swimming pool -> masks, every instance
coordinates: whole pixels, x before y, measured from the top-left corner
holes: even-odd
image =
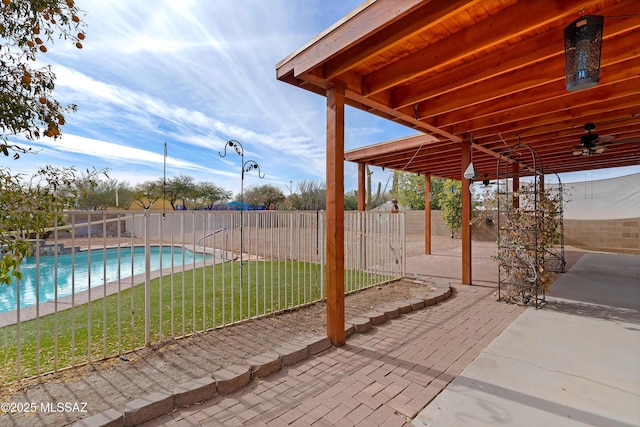
[[[118,249],[114,248],[75,252],[73,259],[71,254],[57,256],[57,294],[59,298],[71,295],[73,290],[76,293],[107,283],[132,276],[132,264],[134,276],[145,272],[145,247],[135,247],[133,251],[129,248],[120,248],[120,259],[118,263]],[[23,278],[20,282],[20,308],[26,307],[55,299],[56,277],[56,267],[53,256],[40,256],[38,292],[39,301],[36,297],[36,257],[27,258],[21,263],[20,270],[23,274]],[[150,252],[150,271],[161,270],[160,261],[162,257],[162,268],[168,268],[172,265],[177,266],[188,265],[194,262],[194,253],[188,250],[177,247],[173,247],[173,260],[171,246],[152,246]],[[16,285],[15,281],[9,286],[0,286],[0,313],[15,310],[17,297]],[[195,262],[203,261],[205,257],[201,254],[195,254]],[[72,274],[72,264],[76,265]]]

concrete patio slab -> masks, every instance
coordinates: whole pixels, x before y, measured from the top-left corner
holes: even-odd
[[[583,256],[572,268],[554,283],[552,292],[564,298],[548,298],[549,302],[541,311],[530,308],[518,318],[498,337],[435,399],[413,421],[414,426],[559,426],[640,426],[640,312],[632,308],[638,306],[640,286],[640,257],[633,255],[599,254],[592,253]]]
[[[572,268],[561,276],[551,287],[552,297],[584,302],[612,307],[631,309],[640,311],[640,256],[628,254],[598,253],[586,253]]]

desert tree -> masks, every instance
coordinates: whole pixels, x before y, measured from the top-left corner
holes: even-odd
[[[297,193],[299,196],[299,205],[296,209],[303,210],[322,210],[326,209],[326,187],[324,182],[316,180],[302,180],[297,185]]]
[[[225,202],[229,200],[232,196],[232,192],[221,187],[216,185],[212,182],[205,181],[200,183],[196,184],[196,193],[205,206],[210,209],[217,203],[221,202]]]
[[[157,180],[151,180],[140,183],[135,186],[133,191],[134,195],[134,199],[133,202],[137,205],[146,210],[151,208],[153,204],[163,196],[162,179]]]
[[[167,181],[163,191],[163,195],[169,202],[174,211],[176,208],[176,201],[181,200],[186,207],[186,203],[188,200],[192,200],[196,198],[197,186],[193,177],[192,177],[181,174],[168,180]],[[163,185],[161,181],[161,185]]]
[[[32,239],[45,236],[52,226],[60,223],[63,218],[62,214],[64,210],[75,208],[78,201],[84,198],[96,184],[100,171],[88,170],[79,180],[75,169],[45,166],[30,177],[22,175],[13,175],[5,169],[0,168],[0,251],[0,284],[10,284],[13,277],[21,278],[19,266],[23,259],[32,254],[33,246]]]
[[[79,10],[73,0],[1,0],[0,8],[0,153],[15,160],[31,149],[15,142],[16,138],[35,140],[42,137],[58,138],[66,121],[65,114],[75,110],[75,105],[62,105],[54,98],[55,76],[50,66],[42,66],[41,56],[46,53],[56,38],[65,40],[81,48],[85,34]],[[19,266],[23,258],[31,254],[32,248],[29,237],[41,234],[56,221],[62,210],[74,207],[83,190],[73,185],[78,173],[75,169],[44,166],[30,177],[22,174],[12,174],[9,167],[0,167],[0,283],[11,284],[11,277],[20,277]]]
[[[82,22],[79,16],[80,12],[73,0],[3,0],[0,4],[0,81],[0,151],[6,156],[13,155],[14,159],[27,150],[10,141],[9,136],[21,135],[29,141],[44,136],[55,138],[61,136],[61,128],[65,123],[65,113],[75,110],[75,105],[62,105],[54,98],[55,76],[50,66],[39,66],[40,62],[39,56],[47,52],[49,46],[53,44],[55,37],[65,39],[80,48],[85,35]]]
[[[276,206],[285,200],[285,195],[280,189],[270,184],[259,186],[254,186],[249,188],[244,191],[243,200],[245,202],[257,206],[264,206],[268,208],[271,206],[278,207]],[[236,200],[240,201],[240,195],[236,195]]]

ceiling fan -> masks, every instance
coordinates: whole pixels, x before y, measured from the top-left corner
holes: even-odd
[[[595,123],[585,123],[584,128],[587,134],[580,137],[580,145],[573,147],[573,155],[578,156],[578,155],[587,156],[594,154],[599,154],[604,153],[608,145],[630,143],[640,143],[640,138],[635,138],[613,141],[615,136],[609,135],[600,135],[590,132],[596,128]]]
[[[610,135],[599,136],[598,134],[593,134],[590,132],[596,128],[595,123],[587,123],[583,126],[586,132],[587,130],[587,134],[580,137],[580,145],[573,147],[573,155],[577,155],[588,156],[594,154],[599,154],[604,152],[608,143],[615,138]]]

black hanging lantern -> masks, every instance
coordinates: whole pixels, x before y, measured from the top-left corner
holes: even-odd
[[[604,17],[596,15],[587,15],[575,21],[566,27],[564,31],[566,75],[566,91],[573,91],[587,89],[595,86],[599,83],[600,75],[600,65]]]

